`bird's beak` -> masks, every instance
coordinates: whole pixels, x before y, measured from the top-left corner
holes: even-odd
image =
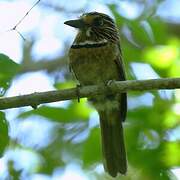
[[[81,29],[82,28],[86,25],[85,24],[83,20],[81,19],[76,19],[78,20],[73,20],[65,21],[64,24],[77,28]]]

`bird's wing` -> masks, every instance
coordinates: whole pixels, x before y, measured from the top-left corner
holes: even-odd
[[[119,47],[120,53],[114,61],[116,65],[118,73],[119,73],[119,79],[117,80],[124,81],[126,80],[125,69],[124,64],[122,59],[122,55],[121,50],[119,45]],[[125,121],[127,112],[127,94],[125,93],[121,93],[120,98],[120,112],[122,121]]]

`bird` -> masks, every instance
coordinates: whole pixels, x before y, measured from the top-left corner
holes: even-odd
[[[113,81],[126,81],[125,69],[122,57],[122,53],[120,45],[120,39],[117,27],[114,21],[110,16],[103,13],[97,12],[88,12],[83,14],[78,18],[73,20],[69,20],[63,23],[69,26],[76,28],[78,31],[76,36],[69,50],[69,67],[80,84],[80,86],[93,85],[99,85],[101,84],[106,85]],[[123,128],[123,122],[125,121],[127,112],[127,93],[112,94],[110,91],[106,93],[101,95],[97,95],[88,99],[89,102],[94,106],[97,111],[99,115],[100,123],[103,161],[105,171],[109,173],[112,177],[116,177],[119,173],[125,175],[127,171],[127,163],[125,146]]]

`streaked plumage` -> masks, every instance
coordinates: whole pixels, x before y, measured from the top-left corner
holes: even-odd
[[[114,21],[107,15],[102,13],[94,12],[84,14],[77,20],[71,20],[64,23],[79,29],[78,33],[69,51],[70,67],[74,71],[75,76],[82,86],[85,85],[102,84],[100,83],[107,84],[111,80],[125,80],[125,75],[119,43],[119,36]],[[122,174],[125,174],[127,170],[125,147],[124,143],[122,122],[125,121],[127,108],[127,102],[125,93],[114,95],[109,92],[109,93],[91,98],[89,100],[94,106],[99,113],[101,130],[102,140],[102,148],[103,152],[104,160],[103,159],[104,166],[107,172],[114,177],[116,176],[118,172]],[[93,149],[93,143],[92,146]]]

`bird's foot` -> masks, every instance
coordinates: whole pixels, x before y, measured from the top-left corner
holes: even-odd
[[[112,95],[112,91],[110,87],[115,81],[116,80],[108,80],[106,83],[105,81],[106,93],[109,97],[109,94],[111,96]]]
[[[107,81],[105,85],[108,87],[116,81],[114,80],[111,80]]]

